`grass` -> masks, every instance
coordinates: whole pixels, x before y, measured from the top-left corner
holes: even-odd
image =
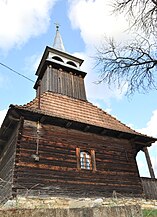
[[[157,217],[157,210],[151,209],[149,209],[145,210],[144,208],[143,212],[143,216],[146,217]]]

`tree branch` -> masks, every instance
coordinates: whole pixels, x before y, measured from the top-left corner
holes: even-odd
[[[138,36],[131,44],[123,46],[117,45],[111,39],[103,49],[98,51],[97,60],[100,67],[101,74],[98,83],[105,82],[109,84],[109,86],[115,83],[120,87],[127,83],[128,88],[127,95],[131,94],[137,91],[141,92],[146,91],[153,88],[156,88],[155,83],[155,78],[154,74],[157,67],[157,59],[153,54],[152,49],[154,49],[154,46],[149,44],[149,40],[143,38],[142,37],[140,41]]]

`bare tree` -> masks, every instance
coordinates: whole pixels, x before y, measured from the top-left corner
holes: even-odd
[[[114,5],[114,13],[118,13],[125,12],[125,13],[129,20],[131,25],[130,28],[130,32],[133,28],[140,29],[145,36],[136,35],[133,40],[128,43],[130,44],[117,44],[113,39],[109,39],[105,41],[101,49],[98,49],[97,62],[99,67],[101,71],[101,75],[98,83],[102,82],[106,82],[110,85],[114,83],[118,84],[119,87],[122,87],[122,85],[127,84],[127,94],[131,94],[137,91],[140,92],[146,92],[153,88],[157,89],[156,88],[157,84],[156,74],[157,68],[157,45],[155,37],[157,36],[157,0],[115,0]]]
[[[131,26],[131,27],[135,27],[136,29],[140,29],[139,28],[148,35],[157,33],[157,0],[115,0],[113,6],[114,10],[112,11],[115,13],[124,13],[130,22]]]

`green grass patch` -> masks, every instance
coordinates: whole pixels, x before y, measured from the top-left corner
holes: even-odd
[[[148,210],[144,209],[143,212],[143,217],[157,217],[157,210],[151,209],[146,209]]]

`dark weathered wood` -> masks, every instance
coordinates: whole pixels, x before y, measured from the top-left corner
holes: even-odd
[[[0,203],[1,203],[7,200],[12,197],[12,190],[13,180],[14,166],[16,151],[16,145],[18,141],[20,138],[20,130],[22,123],[22,117],[18,125],[15,125],[14,130],[11,135],[10,134],[7,142],[6,140],[6,144],[5,147],[1,153],[0,158]],[[17,120],[13,120],[16,122],[17,122]]]
[[[84,129],[84,132],[87,132],[90,128],[91,127],[87,125]]]
[[[51,91],[57,93],[63,94],[71,97],[79,99],[86,100],[86,96],[84,84],[84,78],[83,78],[80,76],[61,69],[55,68],[48,66],[41,80],[41,85],[38,85],[37,95],[39,95],[39,89],[41,90],[40,92],[42,93],[46,91]]]
[[[144,194],[147,200],[148,199],[153,199],[157,200],[157,179],[147,178],[141,178],[143,189]]]
[[[93,171],[96,171],[96,161],[95,154],[95,150],[91,150],[91,155],[92,163],[92,167]]]
[[[69,128],[72,124],[73,123],[69,121],[68,123],[67,121],[66,128]]]
[[[38,83],[38,109],[40,109],[41,99],[41,80],[39,80]]]
[[[14,191],[23,193],[28,191],[35,195],[35,191],[40,192],[41,196],[45,194],[45,189],[49,189],[46,193],[48,195],[57,195],[74,196],[79,197],[83,195],[94,196],[112,196],[112,192],[115,191],[121,194],[129,195],[132,194],[136,196],[142,195],[142,187],[140,178],[138,174],[136,162],[134,156],[135,154],[130,141],[120,138],[113,138],[105,136],[100,136],[95,134],[73,130],[69,128],[63,128],[42,123],[40,125],[38,146],[39,162],[36,162],[31,155],[36,154],[37,144],[37,123],[25,120],[20,142],[17,147],[16,163],[14,177]],[[92,162],[94,162],[92,170],[80,169],[80,151],[86,151],[91,154]]]
[[[77,169],[80,170],[80,148],[76,147],[76,153],[77,165]]]
[[[152,165],[149,154],[147,147],[144,147],[143,150],[145,154],[148,166],[150,174],[152,179],[155,179],[155,175]]]

